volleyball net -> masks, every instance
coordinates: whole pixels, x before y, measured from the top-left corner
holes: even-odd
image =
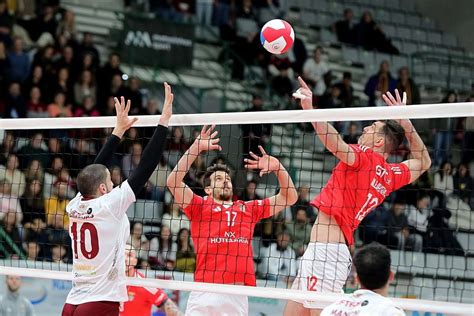
[[[289,290],[298,272],[299,262],[308,244],[312,225],[318,216],[317,211],[308,202],[317,195],[328,181],[337,159],[325,149],[309,122],[330,121],[347,143],[356,143],[365,126],[371,125],[373,120],[410,119],[427,146],[433,163],[432,168],[415,182],[398,190],[365,217],[355,234],[355,249],[375,241],[390,248],[392,267],[397,276],[390,288],[390,294],[405,311],[450,314],[470,314],[474,300],[474,248],[473,181],[469,172],[474,165],[474,103],[457,103],[391,107],[275,111],[174,115],[170,122],[170,133],[163,159],[127,213],[131,223],[131,243],[137,251],[138,268],[145,272],[147,279],[127,279],[129,285],[156,287],[182,292],[196,290],[259,297],[263,300],[250,301],[250,313],[265,305],[278,313],[281,306],[265,300],[313,299],[328,304],[341,296]],[[68,281],[72,279],[72,252],[65,206],[76,195],[75,177],[82,168],[92,163],[115,123],[115,117],[24,119],[0,120],[0,131],[3,141],[0,156],[0,221],[0,274],[15,274],[27,277]],[[197,195],[205,196],[204,175],[207,167],[217,163],[226,164],[231,170],[234,200],[260,200],[273,195],[280,189],[275,175],[263,176],[245,169],[243,161],[251,150],[259,154],[259,144],[286,167],[298,190],[298,201],[272,217],[257,222],[251,241],[257,288],[193,282],[196,257],[190,222],[166,187],[166,178],[201,130],[202,125],[217,125],[222,151],[201,153],[191,167],[184,181]],[[158,121],[158,116],[139,116],[139,121],[124,137],[112,161],[108,166],[114,186],[127,178],[137,165]],[[411,155],[406,141],[388,157],[388,162],[400,162]],[[345,286],[345,292],[350,293],[356,289],[355,274],[352,270]],[[233,236],[225,236],[227,243]]]

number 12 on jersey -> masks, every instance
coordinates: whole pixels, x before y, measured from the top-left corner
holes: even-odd
[[[86,259],[92,259],[96,257],[99,251],[99,242],[97,230],[95,226],[91,223],[86,222],[81,224],[76,223],[78,222],[73,222],[71,226],[71,232],[73,236],[73,247],[74,257],[78,260],[78,247],[82,255]],[[78,241],[78,225],[79,227],[79,234],[80,239]],[[86,244],[90,244],[90,249],[87,249]],[[86,240],[86,233],[87,232],[88,237]],[[87,240],[90,240],[90,242],[86,243]]]
[[[356,220],[362,221],[366,215],[372,211],[379,203],[379,201],[377,197],[373,197],[372,193],[368,193],[367,199],[366,201],[359,211],[356,216]]]

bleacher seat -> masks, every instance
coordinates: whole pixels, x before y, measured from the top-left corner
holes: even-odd
[[[152,200],[142,200],[140,199],[131,205],[127,211],[127,215],[131,221],[140,221],[146,223],[160,223],[162,217],[163,211],[163,203]]]
[[[405,18],[405,24],[408,26],[416,28],[420,27],[421,23],[421,18],[417,15],[407,15]]]

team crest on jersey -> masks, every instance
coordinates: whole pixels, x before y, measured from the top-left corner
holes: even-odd
[[[239,207],[240,211],[244,213],[246,212],[246,208],[245,204],[240,204]]]
[[[368,300],[366,300],[362,302],[361,305],[361,306],[365,306],[369,304]]]
[[[88,208],[86,212],[87,214],[91,214],[92,212],[92,208]]]

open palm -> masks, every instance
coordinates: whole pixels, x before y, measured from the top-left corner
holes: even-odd
[[[257,156],[254,152],[249,152],[249,154],[252,157],[248,159],[244,159],[245,164],[245,168],[253,170],[258,169],[260,170],[260,176],[272,172],[278,171],[280,168],[280,163],[278,159],[272,156],[268,155],[265,151],[262,146],[259,146],[259,149],[262,155],[263,156]]]
[[[215,127],[215,125],[210,126],[209,128],[206,124],[202,129],[199,136],[197,137],[195,141],[195,146],[196,144],[200,152],[202,152],[214,150],[222,150],[222,148],[219,144],[220,138],[217,138],[218,134],[218,131],[214,131]]]

